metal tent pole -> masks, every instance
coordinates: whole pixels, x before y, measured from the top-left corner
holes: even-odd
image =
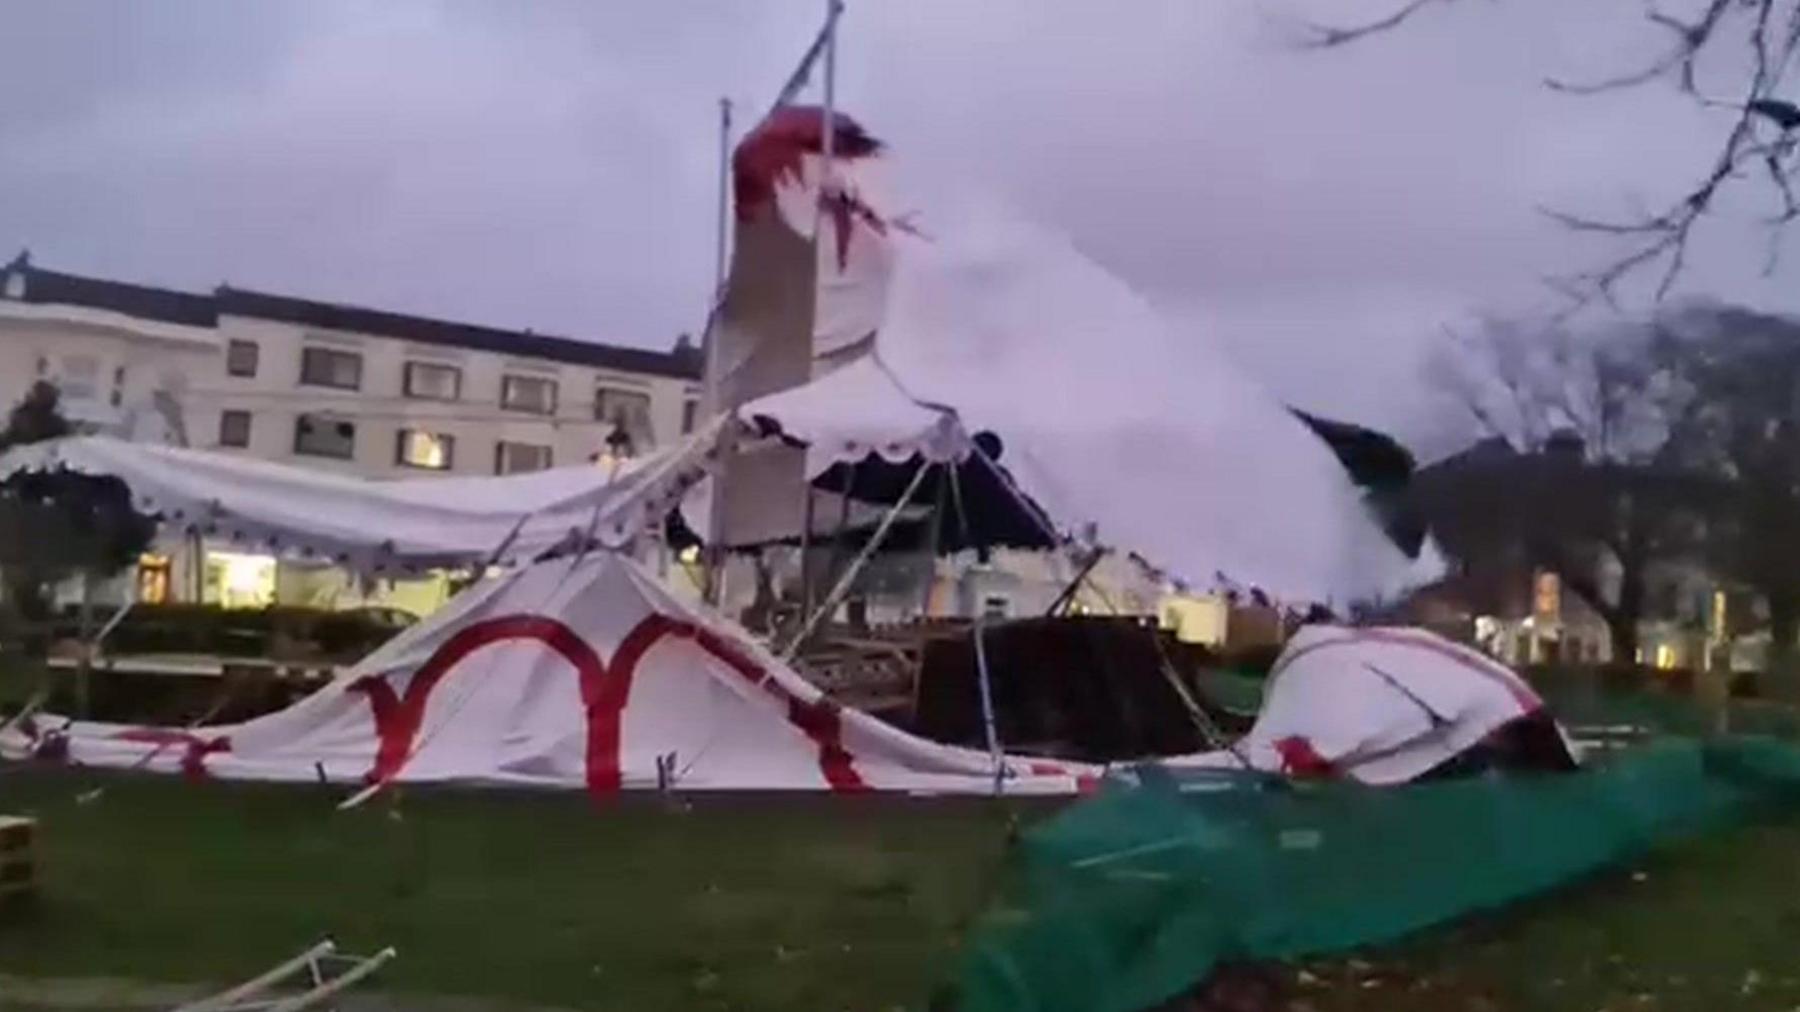
[[[828,185],[832,175],[832,160],[835,150],[835,72],[836,66],[837,22],[844,8],[843,0],[826,0],[827,16],[823,57],[823,129],[821,146],[824,180]]]
[[[978,686],[986,743],[993,769],[993,791],[996,797],[1003,794],[1005,769],[997,727],[990,672],[985,645],[986,605],[978,603],[973,632],[973,643],[977,666]],[[953,465],[946,465],[950,481],[951,493],[963,541],[970,541],[969,526],[961,492],[958,472]]]
[[[720,355],[717,323],[727,284],[730,209],[732,105],[729,98],[719,99],[719,155],[714,288],[702,337],[704,360],[701,404],[706,418],[713,418],[725,409],[720,384]],[[702,598],[710,605],[717,606],[722,595],[722,569],[725,558],[722,548],[724,491],[722,470],[712,478],[712,502],[705,536]]]

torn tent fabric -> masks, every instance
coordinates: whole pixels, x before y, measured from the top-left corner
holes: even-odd
[[[241,724],[188,730],[76,723],[41,716],[0,738],[0,756],[54,755],[84,765],[239,779],[344,783],[445,782],[586,789],[598,795],[663,786],[686,790],[894,791],[981,794],[994,791],[995,771],[988,754],[921,740],[856,710],[839,707],[744,633],[676,601],[623,554],[596,552],[579,559],[550,560],[484,581],[423,622],[404,632],[325,688],[285,710]],[[1005,793],[1072,793],[1100,772],[1082,764],[1007,756],[1003,772]]]
[[[130,487],[136,509],[157,517],[162,538],[171,542],[196,534],[218,547],[330,561],[364,574],[479,564],[504,548],[496,562],[526,562],[560,545],[584,542],[621,547],[661,520],[725,451],[735,428],[722,420],[662,451],[609,468],[586,464],[502,477],[438,477],[402,480],[375,480],[243,457],[232,453],[133,443],[102,437],[72,437],[15,448],[0,458],[0,475],[62,467],[83,473],[115,475]]]
[[[993,204],[916,204],[897,195],[881,145],[842,113],[835,117],[838,156],[827,173],[820,151],[822,113],[785,106],[745,138],[735,160],[738,232],[728,284],[713,331],[719,338],[718,404],[749,419],[767,419],[809,446],[730,464],[717,527],[727,545],[776,540],[799,528],[800,483],[856,453],[875,452],[887,459],[958,459],[968,448],[945,434],[993,432],[1008,448],[1002,465],[1023,496],[1041,507],[1062,533],[1133,553],[1185,586],[1254,585],[1286,601],[1347,601],[1396,593],[1419,577],[1380,527],[1329,447],[1260,384],[1240,370],[1205,332],[1173,325],[1135,290],[1055,233],[1001,214]]]

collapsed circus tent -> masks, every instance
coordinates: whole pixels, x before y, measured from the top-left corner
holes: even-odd
[[[1254,726],[1231,750],[1169,760],[1172,769],[1250,769],[1293,776],[1341,778],[1376,785],[1396,784],[1481,763],[1508,769],[1567,770],[1576,766],[1573,750],[1535,690],[1514,671],[1479,653],[1420,628],[1305,627],[1288,642],[1272,668]]]
[[[288,709],[241,724],[180,730],[34,719],[0,735],[0,757],[54,756],[82,764],[245,779],[344,783],[449,782],[584,789],[602,796],[622,789],[898,791],[929,793],[1073,793],[1103,774],[1100,767],[1048,758],[991,755],[924,740],[833,701],[741,630],[677,600],[622,553],[601,551],[546,561],[480,582],[433,617],[406,631],[327,686]],[[1170,770],[1250,768],[1271,774],[1336,777],[1380,785],[1410,781],[1518,731],[1508,765],[1563,769],[1574,765],[1562,738],[1527,685],[1506,668],[1420,630],[1303,629],[1277,662],[1265,706],[1251,732],[1230,751],[1160,760]]]
[[[405,632],[318,693],[281,712],[238,725],[186,729],[127,727],[35,718],[0,734],[0,757],[59,756],[84,764],[270,780],[443,781],[615,790],[663,786],[697,790],[895,790],[941,793],[1068,793],[1103,772],[1081,763],[1000,755],[926,741],[835,703],[736,627],[677,600],[615,545],[650,529],[695,481],[743,444],[737,427],[721,424],[611,476],[599,469],[441,483],[475,491],[452,506],[413,496],[415,484],[363,481],[250,462],[219,453],[68,439],[7,456],[0,469],[58,465],[127,478],[139,502],[158,508],[165,531],[218,523],[323,553],[340,546],[363,563],[485,558],[498,537],[549,557],[477,583],[435,616]],[[1410,781],[1519,730],[1541,767],[1565,751],[1535,696],[1512,672],[1477,654],[1419,630],[1359,630],[1317,626],[1301,630],[1278,661],[1261,716],[1234,750],[1162,760],[1173,771],[1241,766],[1276,774],[1329,775],[1375,783]],[[948,446],[975,446],[954,427],[937,431]],[[321,507],[320,497],[344,494],[345,514]]]
[[[742,632],[674,599],[625,555],[601,551],[539,563],[481,582],[434,616],[404,632],[320,691],[285,710],[237,725],[176,730],[35,719],[0,736],[0,757],[59,756],[80,764],[239,779],[344,783],[441,782],[585,789],[601,797],[623,789],[896,791],[991,794],[999,777],[1007,793],[1072,793],[1099,774],[1097,768],[1052,760],[1005,757],[998,772],[988,754],[928,742],[835,703]]]

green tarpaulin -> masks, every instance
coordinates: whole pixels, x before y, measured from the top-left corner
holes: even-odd
[[[960,972],[959,1007],[968,1012],[1131,1012],[1157,1005],[1196,984],[1221,960],[1292,958],[1364,946],[1554,887],[1643,851],[1657,842],[1733,819],[1768,801],[1800,796],[1800,748],[1770,736],[1706,739],[1674,738],[1622,751],[1573,774],[1487,776],[1382,789],[1335,782],[1303,784],[1239,777],[1200,789],[1151,776],[1140,786],[1114,786],[1037,827],[1022,840],[1007,901],[989,915],[967,949]]]

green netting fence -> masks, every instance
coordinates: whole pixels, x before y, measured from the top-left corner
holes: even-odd
[[[1220,961],[1296,958],[1365,946],[1556,887],[1668,839],[1727,822],[1770,802],[1800,801],[1800,747],[1774,735],[1735,734],[1728,737],[1662,737],[1609,753],[1573,775],[1494,775],[1381,789],[1341,783],[1291,784],[1238,775],[1200,784],[1147,774],[1141,786],[1112,786],[1033,829],[1020,843],[1006,896],[973,936],[959,972],[959,1007],[966,1012],[1127,1012],[1154,1007],[1195,985]],[[1658,727],[1703,721],[1685,701],[1644,699],[1636,712],[1614,705],[1597,708],[1610,724],[1654,720]]]

